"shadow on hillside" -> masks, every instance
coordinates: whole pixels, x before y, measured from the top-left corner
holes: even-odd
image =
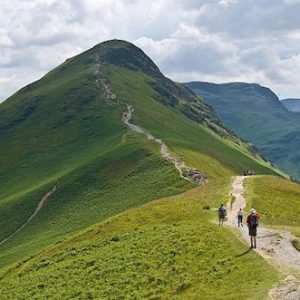
[[[252,250],[251,247],[244,252],[240,254],[234,256],[237,257],[241,257],[247,254]]]

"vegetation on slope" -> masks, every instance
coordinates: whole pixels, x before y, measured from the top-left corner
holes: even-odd
[[[197,167],[210,177],[217,177],[226,175],[239,174],[248,167],[255,169],[257,173],[272,174],[278,174],[279,170],[274,170],[269,163],[263,160],[259,155],[254,155],[247,147],[250,145],[244,143],[234,136],[223,138],[215,134],[211,129],[206,126],[210,118],[201,126],[188,118],[177,110],[158,101],[157,94],[153,90],[148,78],[143,74],[110,66],[108,71],[104,66],[103,70],[109,74],[112,85],[112,89],[116,92],[120,100],[132,105],[134,109],[133,122],[138,124],[150,131],[154,136],[163,139],[176,153],[184,155],[184,152],[189,149],[191,155],[185,155],[186,159],[193,154],[203,159],[193,159],[192,163],[201,164]],[[134,90],[127,88],[134,86]],[[206,163],[208,158],[211,163]]]
[[[230,299],[234,298],[251,299],[265,299],[270,288],[278,279],[276,271],[254,252],[248,250],[248,246],[234,236],[229,228],[221,227],[210,222],[211,217],[216,217],[216,212],[201,209],[205,204],[215,207],[221,202],[226,202],[230,183],[230,177],[191,190],[181,195],[152,202],[124,213],[92,227],[71,240],[59,244],[35,257],[24,262],[11,269],[1,277],[0,293],[9,299],[20,295],[27,299],[54,297],[58,299],[93,299],[98,298],[121,299],[159,299],[163,298],[182,299]]]
[[[269,226],[276,227],[286,228],[300,237],[300,185],[279,177],[271,176],[254,176],[256,177],[251,177],[246,180],[247,198],[247,208],[255,207],[261,215],[261,222]]]
[[[298,114],[288,111],[273,92],[269,89],[256,84],[238,83],[217,84],[202,82],[191,82],[186,85],[191,88],[199,95],[210,105],[212,106],[221,120],[238,135],[254,144],[264,156],[275,165],[298,180],[300,180],[300,159],[300,140],[299,136],[300,122]]]
[[[127,142],[110,152],[76,169],[60,180],[58,184],[58,190],[49,200],[45,208],[33,219],[31,223],[16,236],[1,246],[1,262],[5,263],[37,251],[50,243],[61,239],[67,234],[83,228],[132,207],[136,206],[165,195],[177,194],[194,186],[190,183],[183,181],[178,175],[177,171],[160,157],[158,151],[153,152],[153,145],[145,143],[141,137],[130,135]],[[3,216],[2,223],[7,228],[11,228],[14,216],[7,217]],[[35,202],[37,198],[27,198],[27,206]]]
[[[196,167],[212,179],[241,173],[245,169],[251,169],[259,173],[276,174],[269,164],[250,151],[248,146],[230,133],[217,119],[212,110],[188,89],[165,78],[149,58],[140,50],[131,44],[120,41],[110,41],[68,60],[38,81],[24,88],[0,105],[0,161],[1,165],[0,176],[0,237],[4,238],[19,227],[33,211],[38,201],[54,184],[58,182],[58,190],[49,200],[47,204],[25,229],[0,248],[1,261],[7,263],[39,251],[44,247],[94,223],[127,209],[155,199],[182,192],[193,186],[180,178],[176,169],[160,157],[158,146],[138,135],[130,133],[120,119],[126,104],[132,104],[135,110],[133,121],[151,131],[156,137],[163,138],[171,149],[183,157],[187,164]]]

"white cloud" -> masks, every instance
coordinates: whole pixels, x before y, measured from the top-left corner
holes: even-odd
[[[219,5],[226,7],[227,7],[231,5],[235,4],[239,1],[235,0],[220,0],[219,3]]]
[[[182,81],[195,80],[203,80],[219,82],[234,81],[258,82],[273,89],[282,97],[300,97],[300,58],[300,19],[298,15],[300,8],[300,0],[185,0],[117,0],[113,1],[95,0],[26,0],[2,0],[0,14],[0,101],[23,86],[38,78],[69,57],[87,49],[104,40],[115,38],[125,39],[136,43],[156,62],[165,74],[173,79]]]

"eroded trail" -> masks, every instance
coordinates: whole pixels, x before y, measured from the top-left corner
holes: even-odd
[[[258,227],[257,246],[256,252],[276,266],[279,270],[285,274],[285,279],[270,292],[271,299],[287,299],[292,300],[300,299],[300,253],[293,246],[291,242],[295,239],[292,234],[286,231],[269,229],[261,226]],[[246,199],[244,195],[244,176],[236,176],[232,184],[232,189],[230,193],[236,198],[231,208],[228,208],[228,224],[231,226],[239,229],[244,239],[249,243],[248,229],[247,226],[241,227],[237,227],[237,213],[240,208],[244,209],[246,206]],[[246,220],[246,211],[244,211],[244,223]]]
[[[4,244],[7,241],[12,237],[22,230],[25,226],[27,226],[31,221],[38,213],[43,207],[51,195],[56,191],[57,187],[56,185],[42,197],[37,206],[35,210],[31,216],[15,231],[0,242],[0,245]]]
[[[131,105],[127,105],[127,111],[123,113],[122,119],[123,123],[127,125],[130,129],[134,131],[142,134],[149,140],[153,140],[160,145],[160,149],[161,155],[164,159],[170,162],[175,165],[179,172],[181,177],[186,180],[193,182],[197,184],[202,184],[207,183],[208,179],[202,172],[194,168],[188,167],[185,164],[176,154],[172,153],[166,144],[160,139],[155,138],[152,134],[146,132],[143,128],[131,123],[130,122],[134,110]]]

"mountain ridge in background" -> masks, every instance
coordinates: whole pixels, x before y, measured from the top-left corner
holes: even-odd
[[[258,84],[244,83],[232,83],[218,84],[203,82],[190,82],[185,85],[191,88],[209,104],[213,107],[215,111],[222,121],[238,135],[254,144],[267,159],[286,172],[292,175],[295,179],[300,180],[300,174],[299,170],[300,164],[300,141],[299,136],[300,124],[300,120],[297,114],[289,112],[275,94],[269,88],[263,87]]]
[[[281,99],[281,101],[286,108],[290,111],[295,112],[300,112],[300,99],[296,98],[289,98],[287,99]]]

